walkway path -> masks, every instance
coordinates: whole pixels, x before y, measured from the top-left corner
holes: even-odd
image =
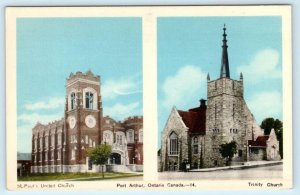
[[[280,165],[282,164],[282,161],[249,161],[247,162],[246,162],[242,165],[237,165],[221,167],[208,168],[200,169],[194,169],[189,171],[192,172],[208,172],[222,170],[229,170],[242,169],[246,169],[258,167],[263,167],[267,166]]]
[[[283,177],[283,165],[272,165],[274,166],[254,167],[246,169],[226,169],[228,170],[222,169],[212,171],[200,172],[201,171],[195,172],[162,172],[158,173],[158,179],[161,180],[219,180],[236,179],[240,180],[245,179],[278,179]]]

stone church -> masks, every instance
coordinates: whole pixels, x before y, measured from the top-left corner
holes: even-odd
[[[36,173],[61,172],[94,172],[99,170],[99,167],[92,164],[87,155],[87,149],[92,148],[99,144],[110,144],[112,147],[112,154],[106,165],[106,171],[113,171],[121,172],[134,171],[143,171],[143,116],[137,116],[129,117],[122,121],[117,121],[108,116],[103,116],[103,112],[100,85],[100,76],[94,75],[90,70],[85,73],[79,72],[70,74],[66,81],[66,87],[65,110],[64,115],[61,119],[45,124],[37,123],[32,130],[32,161],[31,172]]]
[[[213,167],[225,165],[226,161],[220,154],[220,145],[231,141],[235,141],[237,146],[237,152],[232,159],[232,163],[241,163],[252,160],[277,160],[281,159],[279,152],[279,143],[273,129],[269,136],[264,135],[264,132],[257,123],[253,115],[246,104],[244,96],[243,76],[241,72],[239,80],[235,80],[230,77],[226,28],[224,24],[223,32],[222,49],[220,76],[217,80],[211,80],[209,74],[207,76],[207,101],[201,98],[199,107],[193,108],[186,111],[179,110],[173,107],[162,133],[160,160],[159,170],[164,171],[180,170],[183,163],[188,163],[194,169]]]

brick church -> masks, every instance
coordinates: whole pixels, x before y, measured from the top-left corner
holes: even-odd
[[[182,164],[186,163],[190,164],[192,169],[206,168],[210,167],[225,166],[226,160],[220,155],[220,145],[231,141],[235,141],[237,146],[237,152],[232,159],[232,163],[242,163],[246,161],[257,160],[277,160],[281,159],[279,152],[279,143],[273,129],[269,135],[264,135],[264,132],[257,123],[253,115],[246,104],[244,97],[244,93],[243,76],[241,72],[239,80],[235,80],[230,77],[226,28],[224,24],[220,77],[215,80],[211,80],[209,74],[207,76],[207,101],[201,98],[199,107],[193,108],[186,111],[179,110],[173,107],[162,133],[162,139],[159,169],[162,171],[174,171],[179,170]]]
[[[94,172],[99,170],[99,167],[92,164],[87,155],[87,149],[92,148],[99,144],[110,144],[112,147],[112,154],[106,165],[106,171],[113,171],[121,172],[132,171],[143,171],[143,116],[137,116],[129,117],[122,121],[116,121],[108,116],[103,117],[102,101],[100,87],[100,76],[95,75],[90,71],[84,73],[80,72],[72,73],[66,81],[66,95],[65,110],[63,118],[46,124],[42,124],[38,122],[32,130],[32,161],[31,172],[37,173],[60,172]]]

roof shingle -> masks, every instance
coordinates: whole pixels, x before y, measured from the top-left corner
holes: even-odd
[[[207,106],[202,104],[198,107],[190,109],[187,111],[178,110],[178,112],[186,126],[189,128],[189,134],[198,134],[205,135],[206,125],[206,114]]]

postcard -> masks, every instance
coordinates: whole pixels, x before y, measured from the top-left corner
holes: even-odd
[[[34,190],[158,190],[245,189],[292,189],[292,70],[291,31],[291,5],[258,5],[254,6],[194,6],[78,7],[6,7],[6,60],[7,150],[7,189],[19,191]]]

